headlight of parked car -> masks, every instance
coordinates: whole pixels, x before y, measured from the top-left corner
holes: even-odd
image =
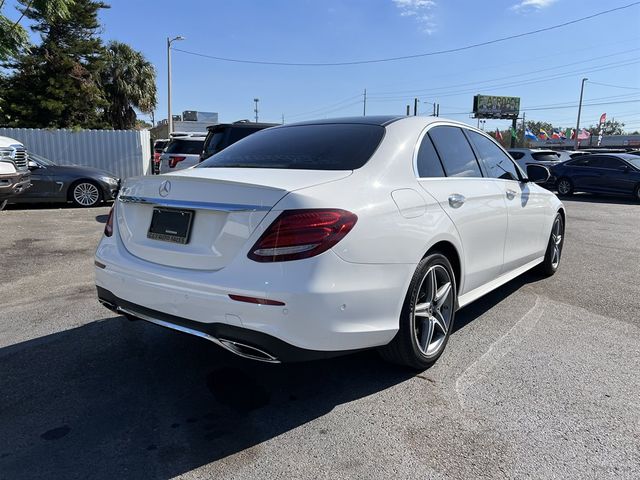
[[[101,180],[111,185],[117,185],[118,183],[118,179],[112,177],[108,177],[106,176],[104,177],[100,177]]]

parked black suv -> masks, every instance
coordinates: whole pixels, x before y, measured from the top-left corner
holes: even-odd
[[[200,156],[200,162],[219,152],[236,142],[260,130],[278,125],[273,123],[252,123],[246,120],[242,120],[229,124],[219,124],[207,127],[208,133],[205,140],[203,150]]]

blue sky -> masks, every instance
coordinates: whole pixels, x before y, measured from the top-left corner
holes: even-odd
[[[394,62],[349,66],[315,67],[253,65],[218,61],[173,51],[173,112],[193,109],[219,112],[222,122],[253,117],[253,98],[260,97],[260,120],[280,122],[283,113],[287,122],[307,119],[362,114],[362,92],[368,90],[367,114],[401,114],[416,95],[420,98],[420,113],[431,112],[428,102],[439,101],[441,115],[475,124],[469,117],[474,93],[520,96],[527,119],[550,121],[561,127],[574,126],[581,77],[613,87],[587,82],[584,103],[607,103],[583,108],[583,125],[596,124],[601,112],[625,122],[628,129],[640,129],[640,5],[563,28],[461,52]],[[166,118],[166,36],[184,35],[187,40],[175,43],[176,48],[209,55],[243,59],[290,62],[334,62],[402,56],[458,47],[546,27],[626,4],[633,0],[595,1],[551,0],[498,0],[488,1],[436,0],[199,0],[110,0],[111,8],[102,12],[103,39],[124,41],[141,51],[157,67],[159,100],[156,119]],[[487,129],[507,128],[509,121],[487,122]]]

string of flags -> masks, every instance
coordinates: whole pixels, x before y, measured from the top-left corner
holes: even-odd
[[[538,133],[534,134],[529,128],[526,128],[524,134],[524,138],[535,141],[545,141],[550,139],[567,140],[565,139],[575,140],[576,136],[576,130],[572,128],[568,128],[564,129],[554,128],[550,133],[543,129],[540,129]],[[606,113],[603,113],[600,118],[599,125],[598,144],[599,146],[602,139],[604,129],[604,125],[606,121]],[[588,140],[592,134],[587,129],[582,128],[577,136],[577,140]],[[503,140],[503,136],[499,129],[496,128],[495,138],[499,140]],[[517,133],[511,126],[510,131],[512,138],[517,138]]]

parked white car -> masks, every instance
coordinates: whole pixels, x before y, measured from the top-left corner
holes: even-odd
[[[188,168],[198,164],[200,161],[200,155],[202,152],[206,133],[199,136],[187,135],[172,138],[160,156],[159,172],[163,174]]]
[[[522,169],[526,169],[528,164],[536,164],[550,167],[558,163],[563,160],[560,153],[552,150],[546,149],[511,148],[507,150],[511,156]]]
[[[30,179],[31,175],[28,169],[27,160],[27,153],[23,144],[16,140],[8,137],[0,136],[0,210],[2,210],[8,201],[27,190],[31,184]]]
[[[442,352],[452,331],[456,311],[535,266],[549,276],[557,270],[562,255],[565,210],[555,195],[529,180],[502,148],[485,133],[461,123],[430,117],[356,117],[286,125],[257,132],[206,160],[196,168],[158,177],[128,178],[112,211],[94,259],[99,300],[108,308],[128,316],[199,336],[243,357],[270,362],[320,358],[375,346],[391,361],[421,369],[432,365]],[[549,177],[545,167],[530,167],[530,176],[541,183]]]

